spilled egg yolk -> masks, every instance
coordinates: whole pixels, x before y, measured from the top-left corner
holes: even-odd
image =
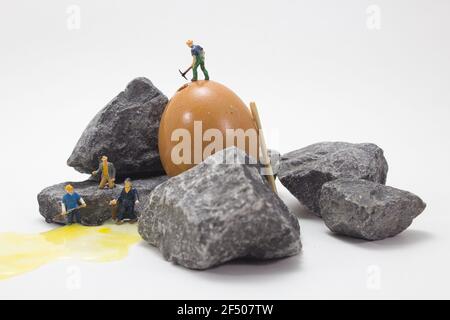
[[[0,280],[7,279],[36,269],[55,260],[68,258],[79,259],[84,261],[101,262],[108,262],[124,259],[128,254],[129,248],[142,240],[137,231],[137,226],[127,224],[122,226],[110,225],[95,227],[88,227],[75,224],[70,226],[60,227],[47,232],[36,234],[29,234],[7,233],[0,234]]]

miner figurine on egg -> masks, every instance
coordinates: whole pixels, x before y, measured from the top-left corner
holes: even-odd
[[[246,152],[249,157],[245,161],[251,164],[263,164],[268,170],[266,176],[272,188],[276,192],[275,183],[271,166],[267,154],[267,150],[261,128],[261,124],[255,103],[250,103],[250,108],[229,88],[215,81],[210,81],[204,65],[204,52],[202,47],[193,44],[193,40],[187,40],[187,45],[191,48],[191,52],[194,59],[191,67],[180,74],[185,78],[186,73],[192,68],[194,73],[193,81],[181,86],[167,104],[161,118],[158,137],[158,145],[161,162],[165,171],[168,176],[175,176],[189,169],[203,161],[209,156],[224,149],[234,146]],[[205,76],[205,80],[197,80],[197,67],[200,66]]]
[[[193,73],[193,77],[191,81],[193,82],[198,80],[198,74],[197,70],[199,65],[204,75],[205,79],[205,80],[209,80],[209,75],[207,69],[206,71],[205,62],[205,53],[203,48],[199,45],[194,45],[193,40],[187,40],[186,42],[187,46],[191,49],[191,54],[193,58],[191,66],[184,72],[179,71],[181,75],[186,79],[186,75],[189,70],[192,69]]]

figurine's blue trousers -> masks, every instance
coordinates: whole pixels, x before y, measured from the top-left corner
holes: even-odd
[[[117,217],[119,221],[126,219],[134,220],[138,218],[137,217],[135,213],[135,206],[134,202],[127,201],[123,201],[119,206],[119,212]]]
[[[74,210],[69,213],[68,214],[67,220],[67,224],[72,225],[70,224],[77,223],[81,223],[81,215],[79,210],[77,209],[75,210]]]

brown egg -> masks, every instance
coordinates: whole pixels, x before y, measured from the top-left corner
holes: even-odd
[[[234,145],[245,151],[256,159],[258,154],[258,142],[256,126],[249,109],[245,104],[233,91],[221,84],[213,81],[196,81],[185,85],[178,90],[168,103],[162,116],[159,131],[159,150],[162,164],[168,176],[175,176],[199,163],[209,155],[226,148]],[[244,136],[234,129],[241,129],[241,133],[249,133]]]

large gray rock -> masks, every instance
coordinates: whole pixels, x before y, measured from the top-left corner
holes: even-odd
[[[118,185],[113,189],[104,189],[100,190],[96,181],[88,180],[83,182],[68,182],[62,183],[46,188],[39,193],[37,198],[38,200],[40,214],[45,218],[48,223],[52,222],[60,224],[66,224],[66,219],[60,216],[61,210],[61,200],[65,193],[64,187],[69,183],[73,185],[77,193],[85,200],[87,207],[80,210],[83,225],[91,226],[100,225],[111,218],[111,208],[109,205],[109,201],[118,196],[124,185]],[[133,185],[138,191],[141,201],[136,207],[136,211],[139,212],[143,203],[148,197],[152,190],[158,185],[167,180],[167,176],[160,176],[151,178],[133,181]]]
[[[414,219],[425,209],[426,205],[421,199],[412,193],[365,180],[338,179],[323,185],[320,202],[322,217],[325,223],[333,232],[347,236],[369,240],[379,240],[394,236],[408,228]]]
[[[150,198],[139,219],[139,232],[146,241],[159,248],[165,259],[191,269],[206,269],[237,258],[272,259],[295,255],[301,250],[300,230],[297,218],[291,213],[279,197],[271,191],[268,185],[259,174],[257,166],[246,165],[239,161],[235,164],[224,164],[223,159],[229,160],[236,156],[240,159],[247,159],[243,152],[235,148],[230,148],[219,152],[208,158],[204,162],[158,186],[151,194]]]
[[[83,133],[67,162],[68,165],[83,173],[89,173],[98,168],[99,158],[106,154],[116,167],[118,178],[130,177],[139,177],[159,175],[164,173],[160,160],[157,143],[158,139],[158,131],[161,115],[168,101],[167,97],[153,85],[151,81],[145,78],[137,78],[129,83],[126,88],[95,116]]]
[[[343,142],[324,142],[315,144],[306,147],[283,155],[281,161],[281,165],[278,173],[278,177],[283,185],[299,200],[310,210],[320,217],[320,209],[319,202],[322,185],[327,182],[339,178],[344,178],[363,179],[384,184],[386,181],[388,166],[387,162],[383,154],[383,150],[374,144],[367,143],[355,144]]]

